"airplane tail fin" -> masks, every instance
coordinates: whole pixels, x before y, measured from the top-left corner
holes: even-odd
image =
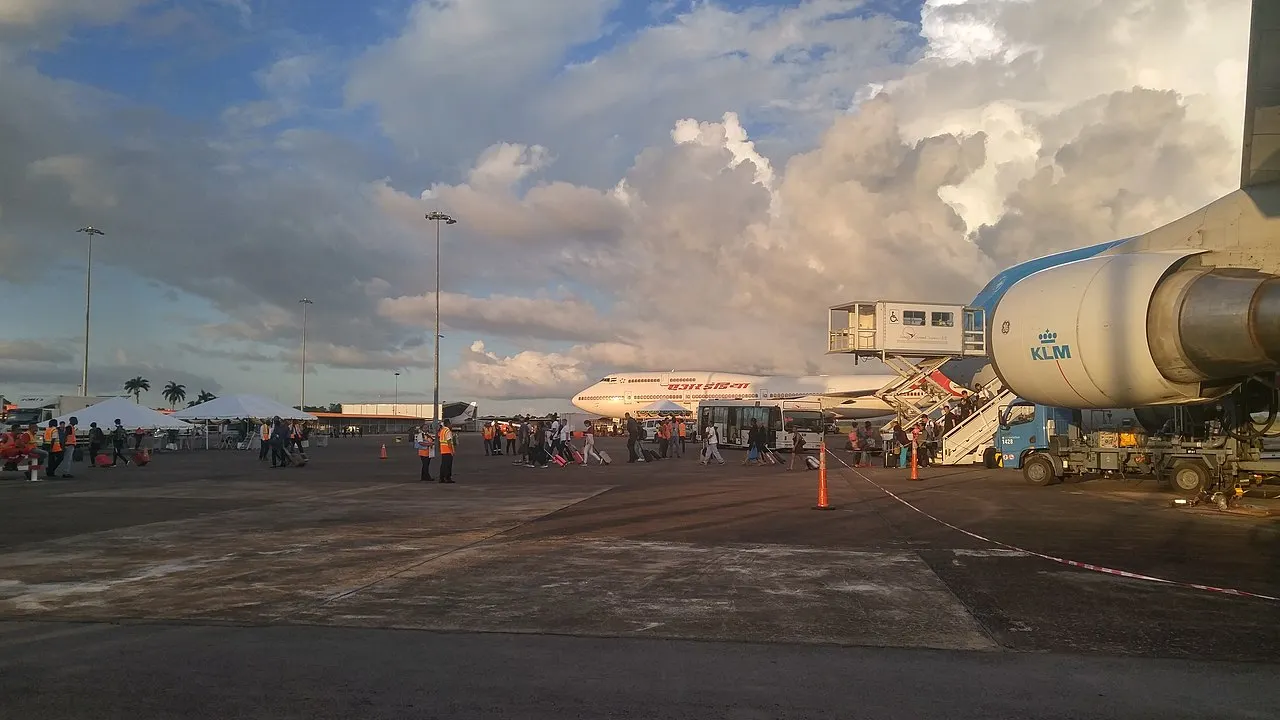
[[[931,376],[932,380],[945,389],[954,397],[962,397],[965,393],[944,374],[939,370],[933,372]]]
[[[1253,0],[1249,41],[1248,66],[1245,108],[1241,187],[1246,188],[1280,182],[1280,3],[1273,0]]]

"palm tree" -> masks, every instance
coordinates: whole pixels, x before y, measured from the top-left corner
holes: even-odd
[[[218,398],[213,394],[202,389],[193,403],[200,404],[211,401]]]
[[[186,397],[185,385],[177,383],[176,381],[170,381],[165,387],[162,393],[165,399],[169,401],[172,409]]]
[[[141,392],[150,390],[150,385],[148,380],[141,376],[137,376],[125,382],[123,386],[127,393],[135,396],[135,402],[140,404],[140,396]]]

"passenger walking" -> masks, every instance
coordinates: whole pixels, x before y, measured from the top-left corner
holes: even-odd
[[[718,431],[715,425],[709,425],[704,432],[704,446],[700,464],[705,465],[709,464],[710,460],[714,458],[720,466],[726,463],[718,451],[718,444],[719,440]]]
[[[443,419],[437,435],[437,442],[441,459],[439,471],[439,483],[455,483],[452,478],[455,449],[455,438],[448,419]]]
[[[97,459],[102,447],[105,443],[105,433],[98,426],[96,422],[91,422],[89,432],[89,463],[90,467],[97,467]]]
[[[791,458],[787,470],[789,471],[794,469],[796,459],[801,456],[806,443],[798,427],[793,426],[790,440],[791,450]]]
[[[273,422],[273,428],[271,438],[271,453],[272,467],[288,467],[291,463],[287,449],[290,441],[288,425],[279,417],[274,417]]]
[[[633,463],[640,459],[638,448],[641,441],[643,432],[638,423],[629,413],[624,413],[627,437],[628,463]]]
[[[111,434],[111,442],[113,450],[111,466],[115,467],[118,462],[123,461],[126,466],[129,465],[129,459],[125,456],[124,451],[127,445],[128,431],[123,427],[121,419],[115,419]]]
[[[434,480],[431,475],[431,461],[435,452],[435,436],[430,433],[428,424],[424,423],[419,429],[415,436],[414,444],[421,462],[420,482],[430,482]]]
[[[588,420],[584,422],[583,438],[584,436],[584,446],[582,452],[584,466],[590,463],[592,457],[596,458],[598,464],[604,465],[603,459],[597,452],[594,447],[595,439],[594,430],[591,422]]]

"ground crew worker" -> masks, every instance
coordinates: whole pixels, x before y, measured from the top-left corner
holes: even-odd
[[[259,430],[260,440],[260,447],[259,460],[266,460],[271,444],[271,426],[268,422],[264,420],[261,425]]]
[[[483,426],[482,433],[484,444],[484,455],[488,456],[492,455],[492,450],[494,435],[494,427],[492,422],[488,422]]]
[[[448,419],[443,419],[436,438],[441,460],[439,472],[439,483],[454,483],[452,476],[453,462],[455,451],[455,438]]]
[[[75,454],[78,443],[77,432],[78,418],[73,416],[69,419],[64,428],[60,427],[60,431],[62,431],[64,436],[62,442],[64,451],[61,477],[65,479],[69,479],[73,477],[72,471],[75,465]]]
[[[504,435],[505,439],[505,451],[507,455],[515,455],[517,451],[516,444],[517,435],[514,423],[508,423],[506,427]]]
[[[30,423],[25,434],[25,440],[30,448],[29,452],[40,460],[41,463],[47,468],[48,453],[44,446],[43,434],[39,431],[38,423]]]
[[[49,454],[46,472],[46,477],[54,477],[55,471],[61,464],[63,457],[63,448],[61,435],[56,420],[50,420],[47,427],[44,432],[44,438]]]

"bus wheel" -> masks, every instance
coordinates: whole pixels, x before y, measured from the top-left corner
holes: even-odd
[[[1181,493],[1189,495],[1199,495],[1207,485],[1209,480],[1208,470],[1203,463],[1194,461],[1177,464],[1174,468],[1172,474],[1172,484],[1175,490]]]
[[[999,458],[996,449],[993,447],[989,447],[984,450],[983,457],[983,464],[986,469],[996,469],[999,465]]]
[[[1057,479],[1053,464],[1048,458],[1038,454],[1033,454],[1025,459],[1023,466],[1023,475],[1026,482],[1038,486],[1047,486],[1054,483]]]

